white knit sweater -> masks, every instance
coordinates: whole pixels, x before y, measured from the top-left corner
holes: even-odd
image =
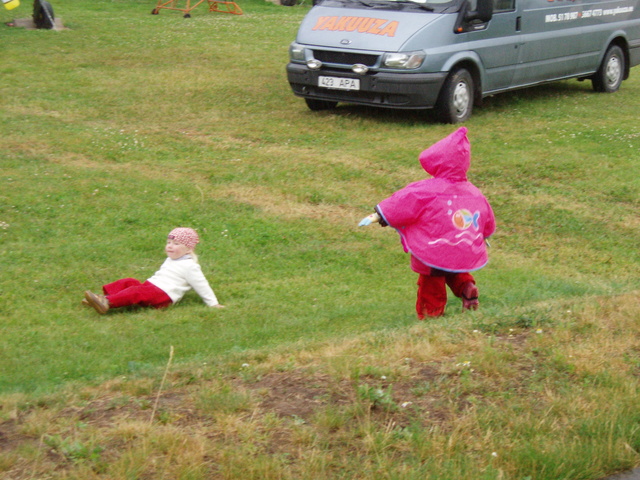
[[[195,290],[196,292],[208,306],[214,306],[218,304],[216,296],[203,273],[199,264],[189,255],[184,256],[175,260],[167,258],[160,268],[148,281],[164,291],[171,299],[175,303],[182,299],[185,294],[191,289]]]

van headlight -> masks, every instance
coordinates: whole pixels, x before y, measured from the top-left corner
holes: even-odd
[[[382,64],[384,67],[398,69],[415,69],[421,66],[426,57],[425,53],[421,51],[415,51],[417,52],[395,53],[386,53],[383,57]]]
[[[301,45],[294,42],[290,44],[289,51],[289,56],[291,61],[297,61],[304,62],[306,59],[305,47]]]

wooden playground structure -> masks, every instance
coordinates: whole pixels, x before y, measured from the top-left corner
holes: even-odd
[[[174,10],[183,12],[184,18],[190,18],[191,16],[190,12],[201,4],[206,1],[208,5],[208,11],[213,12],[228,13],[238,15],[242,15],[242,10],[234,1],[228,0],[196,0],[193,2],[190,0],[158,0],[158,3],[151,13],[155,15],[159,14],[160,10],[163,9]]]

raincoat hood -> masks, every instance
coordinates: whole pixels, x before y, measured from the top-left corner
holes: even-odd
[[[470,143],[467,137],[467,127],[462,127],[422,152],[419,157],[419,161],[426,172],[436,178],[440,178],[454,182],[460,182],[467,181],[467,172],[470,166]]]

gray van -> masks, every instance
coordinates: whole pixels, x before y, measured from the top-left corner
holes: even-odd
[[[629,75],[630,68],[640,63],[640,0],[316,0],[317,2],[305,17],[289,50],[290,60],[287,66],[288,81],[295,95],[303,97],[311,110],[333,109],[339,102],[402,109],[435,109],[439,120],[445,123],[463,122],[470,117],[474,105],[479,105],[484,97],[501,92],[568,78],[590,79],[595,91],[615,92]]]

